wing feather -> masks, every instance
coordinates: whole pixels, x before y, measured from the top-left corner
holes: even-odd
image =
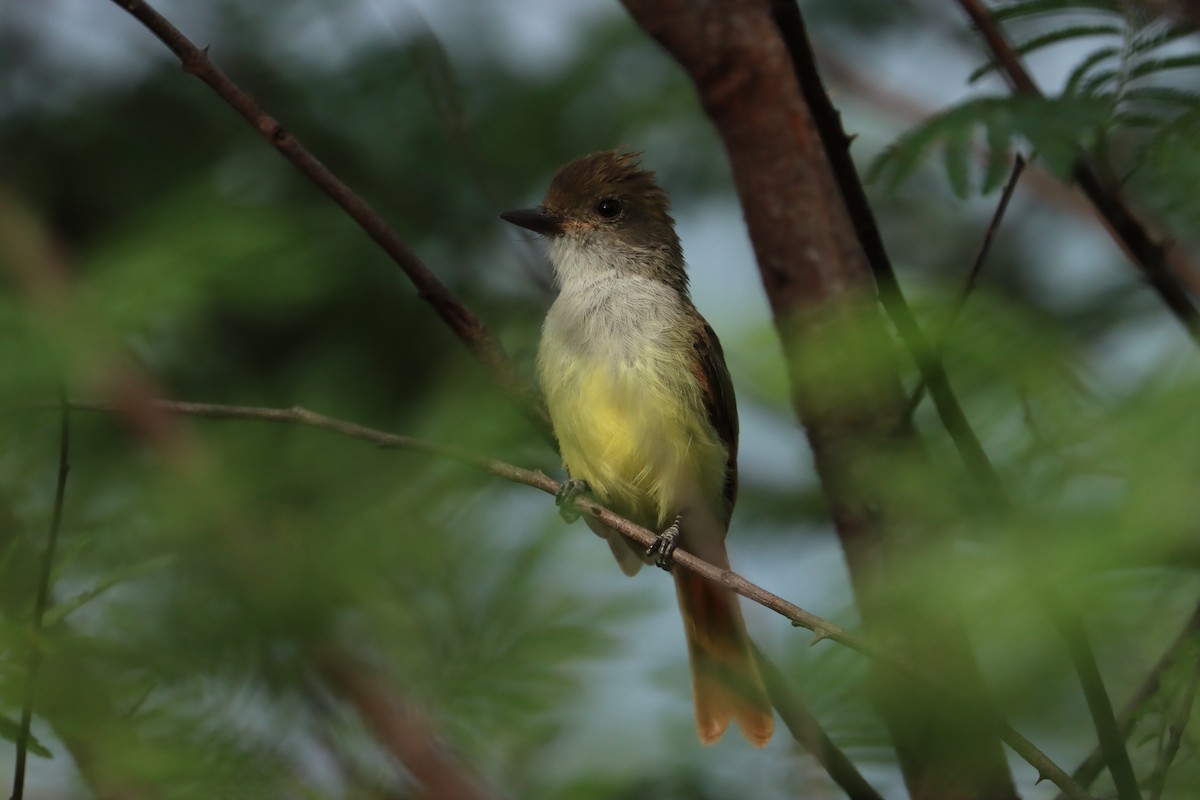
[[[737,492],[737,454],[739,429],[735,394],[720,342],[712,328],[696,313],[697,323],[693,332],[693,371],[700,386],[705,407],[709,421],[727,448],[727,459],[724,492],[731,514]]]

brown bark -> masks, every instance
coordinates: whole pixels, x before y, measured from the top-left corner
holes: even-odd
[[[679,61],[696,85],[702,104],[723,138],[764,285],[787,358],[795,409],[806,430],[866,624],[915,661],[935,657],[939,668],[971,702],[949,705],[906,677],[876,668],[874,686],[877,705],[891,732],[912,798],[1012,798],[1016,796],[1000,743],[1000,723],[988,707],[974,658],[955,616],[918,592],[901,592],[894,564],[906,549],[913,520],[902,520],[888,497],[864,473],[887,454],[919,447],[899,425],[905,404],[887,338],[876,308],[870,268],[794,73],[792,64],[767,0],[623,0],[633,17]]]
[[[496,800],[499,796],[474,775],[444,744],[430,716],[416,704],[396,691],[389,681],[364,662],[357,660],[340,647],[331,647],[314,654],[314,663],[323,680],[346,702],[353,707],[380,746],[397,760],[423,788],[421,796],[427,800]]]

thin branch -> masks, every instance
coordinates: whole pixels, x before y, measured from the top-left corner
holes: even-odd
[[[1125,741],[1115,717],[1110,699],[1101,675],[1083,620],[1065,601],[1049,581],[1035,572],[1032,577],[1040,601],[1063,640],[1079,680],[1106,761],[1120,800],[1141,800],[1141,794]]]
[[[946,333],[972,289],[1023,168],[1023,160],[1017,160],[971,270],[959,302],[933,347],[927,342],[903,296],[849,151],[850,138],[845,134],[840,117],[823,86],[799,8],[795,0],[772,0],[772,14],[782,33],[802,91],[812,113],[839,188],[880,289],[880,300],[921,372],[921,385],[911,396],[901,418],[902,426],[911,424],[911,417],[925,387],[929,389],[940,417],[957,450],[988,500],[1000,511],[1011,510],[1011,502],[1000,477],[956,399],[938,353]],[[1100,740],[1108,743],[1114,771],[1132,777],[1128,755],[1117,733],[1111,705],[1082,621],[1064,602],[1050,583],[1035,575],[1036,592],[1063,639],[1083,689]]]
[[[904,88],[886,85],[874,74],[844,57],[842,48],[818,48],[817,55],[824,74],[842,97],[853,96],[906,127],[925,121],[937,112],[924,102],[903,94]],[[1022,177],[1022,186],[1042,203],[1071,215],[1095,220],[1095,211],[1089,200],[1072,186],[1068,186],[1033,162]],[[1162,243],[1166,251],[1165,258],[1171,272],[1183,282],[1194,297],[1200,295],[1200,265],[1195,256],[1177,241],[1167,240]],[[981,160],[987,158],[986,148],[972,148],[972,152]]]
[[[302,425],[321,429],[374,444],[382,448],[412,450],[451,459],[515,483],[521,483],[554,496],[561,488],[561,483],[540,471],[526,469],[501,461],[485,457],[464,448],[424,439],[393,434],[320,414],[298,406],[287,408],[268,408],[159,400],[154,403],[156,409],[165,413],[213,419],[238,419]],[[829,621],[808,612],[754,584],[732,571],[721,569],[682,550],[676,550],[674,561],[680,566],[726,586],[735,592],[786,617],[794,624],[817,634],[817,640],[830,639],[910,673],[920,674],[916,668],[905,663],[889,653]],[[646,547],[657,541],[658,534],[635,524],[587,498],[581,497],[575,501],[580,510]],[[111,402],[74,400],[69,403],[72,409],[110,414],[119,412],[117,406]]]
[[[997,206],[990,221],[965,283],[956,302],[935,341],[935,346],[940,348],[975,287],[983,266],[990,251],[996,234],[1004,218],[1018,182],[1027,164],[1025,158],[1019,153],[1014,156],[1013,166],[1008,180],[1003,189]]]
[[[821,765],[830,777],[843,791],[850,800],[883,800],[882,796],[865,779],[855,766],[835,744],[803,701],[792,692],[787,681],[779,669],[757,646],[752,645],[773,706],[796,741],[802,745]]]
[[[1024,161],[1018,157],[956,306],[934,345],[930,346],[905,301],[849,150],[850,138],[845,135],[838,112],[823,87],[803,20],[795,0],[772,0],[772,15],[782,32],[803,94],[809,105],[840,190],[880,290],[880,300],[921,372],[921,384],[909,399],[901,419],[907,425],[924,390],[928,387],[943,423],[963,461],[974,476],[985,496],[997,509],[1011,510],[1011,502],[999,475],[957,401],[938,354],[946,334],[972,290],[1024,166]],[[1122,769],[1130,761],[1117,733],[1110,702],[1082,622],[1058,595],[1049,582],[1035,577],[1036,591],[1063,638],[1085,694],[1100,738],[1116,750],[1110,754],[1116,771],[1132,776],[1132,768]]]
[[[50,582],[61,524],[67,478],[69,472],[70,406],[64,396],[60,396],[60,438],[57,476],[51,523],[41,565],[35,602],[31,641],[31,650],[19,729],[16,745],[16,757],[11,800],[23,800],[27,754],[30,739],[32,718],[36,695],[38,674],[42,663],[43,647],[40,636],[48,603]]]
[[[1179,751],[1184,733],[1189,722],[1200,684],[1200,660],[1194,660],[1189,671],[1187,682],[1178,704],[1178,716],[1169,728],[1169,737],[1156,766],[1151,782],[1150,800],[1161,800],[1170,767]]]
[[[546,430],[544,411],[530,397],[532,393],[479,320],[473,317],[361,200],[335,178],[274,120],[212,64],[204,53],[146,4],[137,0],[113,0],[143,23],[180,57],[185,69],[207,83],[248,120],[256,129],[342,206],[405,270],[427,300],[434,306],[510,396],[516,397],[523,408],[534,408],[532,416],[541,422],[540,429]],[[831,632],[818,630],[829,638],[836,638]],[[686,565],[683,553],[678,563]],[[642,531],[648,537],[654,536],[647,531]]]
[[[423,439],[392,434],[330,417],[296,406],[284,409],[169,401],[155,401],[155,407],[165,413],[216,419],[239,419],[303,425],[325,430],[390,449],[406,449],[450,458],[512,482],[521,483],[556,496],[562,484],[539,471],[528,470],[460,448]],[[952,698],[955,692],[947,683],[925,673],[902,657],[829,621],[809,612],[728,570],[717,567],[681,549],[674,552],[674,564],[730,589],[734,592],[787,618],[794,626],[804,628],[816,634],[813,644],[825,639],[835,641],[928,686],[936,687]],[[1043,752],[1015,730],[1004,723],[999,732],[1004,742],[1039,772],[1039,776],[1059,786],[1069,800],[1092,800],[1087,792]],[[586,497],[580,497],[575,502],[579,510],[646,548],[659,538],[656,533],[631,522]],[[100,401],[70,401],[72,409],[112,414],[119,411],[114,404]]]
[[[861,218],[850,213],[818,127],[773,4],[762,0],[621,0],[632,16],[685,70],[722,141],[788,369],[792,405],[806,435],[834,529],[841,543],[855,597],[867,628],[890,632],[898,651],[918,659],[923,652],[938,651],[943,681],[959,688],[959,702],[950,707],[923,700],[920,687],[898,674],[872,667],[873,699],[892,737],[905,782],[914,800],[959,796],[1017,797],[998,733],[999,725],[985,698],[982,675],[956,609],[923,597],[907,596],[919,609],[897,602],[897,554],[916,544],[900,533],[905,515],[896,508],[896,499],[863,477],[883,451],[919,453],[920,445],[912,430],[894,433],[905,401],[887,329],[875,306],[877,280],[862,243]],[[871,356],[841,360],[837,382],[829,381],[817,355],[841,349]]]
[[[140,19],[180,56],[186,69],[199,77],[211,86],[253,123],[258,130],[279,146],[281,142],[286,142],[286,134],[279,129],[277,124],[255,107],[251,107],[252,114],[244,110],[246,98],[235,86],[233,92],[228,91],[233,84],[213,67],[204,54],[192,45],[159,17],[144,4],[137,2],[127,2],[121,4]],[[838,638],[835,633],[816,627],[812,627],[821,637],[822,633],[827,638]],[[348,432],[344,427],[321,424],[317,426]],[[654,535],[645,530],[644,544],[651,540]],[[686,565],[686,557],[680,557],[679,563]],[[288,152],[284,149],[284,154],[296,161]],[[444,448],[437,448],[444,454],[448,454]],[[180,39],[187,46],[180,48]],[[338,195],[326,188],[336,199]],[[396,441],[389,446],[400,446]],[[314,420],[306,420],[310,424],[314,424]],[[792,620],[796,622],[801,622],[797,619]],[[308,158],[315,163],[315,159]],[[754,599],[753,595],[747,595]],[[157,26],[153,23],[158,22]]]
[[[53,604],[48,580],[41,579],[46,591],[40,634],[32,637],[31,665],[37,659],[36,676],[31,676],[26,702],[36,693],[37,712],[71,759],[82,782],[97,800],[154,800],[160,793],[140,778],[130,777],[131,764],[112,757],[118,751],[123,759],[140,747],[127,716],[111,705],[111,686],[98,678],[93,666],[80,658],[76,648],[49,647],[41,640],[53,625],[56,629],[56,640],[67,640],[74,634],[49,605]],[[59,318],[69,297],[71,269],[63,245],[48,234],[42,220],[19,202],[0,193],[0,216],[11,217],[25,237],[19,258],[0,258],[0,271],[9,268],[15,289],[25,296],[33,310]],[[51,529],[60,526],[65,495],[57,491]],[[4,612],[21,613],[16,607],[20,599],[12,595],[3,601]],[[69,407],[61,400],[48,405],[64,414]],[[63,445],[60,441],[59,478],[63,479]],[[19,779],[14,769],[14,797],[20,796]],[[149,436],[150,431],[144,424],[136,428],[142,436]],[[122,410],[128,412],[128,402],[118,393]],[[23,726],[29,742],[33,741],[29,728]],[[93,364],[93,375],[105,372]]]
[[[160,412],[212,419],[242,419],[298,424],[322,429],[391,449],[405,449],[446,457],[511,481],[522,483],[556,495],[561,484],[541,473],[530,471],[459,448],[428,440],[391,434],[326,416],[298,407],[279,409],[180,402],[159,401],[155,405]],[[879,795],[869,786],[846,756],[832,742],[801,702],[790,694],[778,671],[759,650],[758,656],[764,667],[773,703],[797,740],[810,751],[851,798],[879,800]],[[333,670],[327,662],[322,672],[345,691],[381,741],[407,765],[411,761],[396,750],[406,750],[421,738],[403,734],[408,725],[404,714],[389,722],[387,713],[374,719],[373,704],[364,702],[370,693],[367,686],[377,684],[377,679],[357,676],[352,662],[343,662]],[[836,625],[801,611],[792,621],[816,633],[817,639],[828,638],[858,649],[865,646]],[[637,539],[643,546],[653,542],[656,535],[612,514],[611,525],[629,536],[632,530],[641,534]],[[117,410],[113,403],[76,401],[71,406],[79,410],[112,413]],[[690,560],[700,561],[684,553],[678,563],[685,564]],[[704,564],[712,574],[720,574],[720,569]],[[754,586],[730,572],[730,578]]]
[[[1140,800],[1141,794],[1135,774],[1082,620],[1069,608],[1049,582],[1035,577],[1035,588],[1066,644],[1086,699],[1109,770],[1121,800]],[[1074,177],[1107,224],[1111,233],[1123,247],[1195,341],[1200,344],[1200,318],[1188,295],[1168,269],[1163,248],[1152,240],[1141,224],[1124,205],[1117,193],[1106,186],[1082,156],[1075,164]],[[958,0],[959,4],[977,26],[1016,93],[1041,96],[1041,92],[1006,39],[989,10],[978,0]]]
[[[541,401],[482,320],[473,314],[366,202],[339,179],[301,144],[298,140],[210,60],[205,49],[199,48],[148,4],[140,0],[111,0],[143,24],[179,58],[185,71],[205,83],[242,116],[255,130],[348,214],[404,271],[422,299],[429,303],[487,371],[500,388],[535,425],[543,436],[553,442],[548,417]]]
[[[427,714],[400,696],[382,675],[368,665],[340,650],[333,649],[315,653],[314,662],[321,677],[335,692],[352,706],[383,748],[399,762],[426,791],[421,796],[436,800],[492,800],[498,796],[482,784],[443,744]]]
[[[1132,734],[1148,703],[1161,689],[1163,676],[1178,660],[1200,633],[1200,606],[1196,607],[1183,627],[1149,672],[1139,687],[1126,703],[1118,718],[1118,724],[1122,735],[1126,740]],[[1072,773],[1072,777],[1083,786],[1088,786],[1098,777],[1105,764],[1104,752],[1098,745]],[[1060,794],[1056,800],[1064,800],[1065,796]]]
[[[443,130],[494,214],[496,209],[514,208],[516,204],[501,189],[495,173],[479,145],[463,102],[461,84],[445,48],[430,24],[414,5],[408,12],[409,19],[415,21],[420,33],[414,42],[415,61],[426,95],[435,109]],[[505,241],[514,253],[530,282],[547,296],[553,296],[555,288],[549,263],[532,236],[506,236]],[[405,39],[396,28],[396,41]],[[386,16],[386,10],[380,5],[379,13]]]
[[[1073,167],[1073,177],[1105,223],[1112,237],[1124,250],[1168,308],[1178,319],[1195,342],[1200,344],[1200,313],[1170,268],[1164,247],[1153,239],[1146,229],[1124,202],[1118,191],[1108,185],[1086,158],[1081,156]],[[978,29],[1015,93],[1041,97],[1042,92],[1003,33],[998,23],[981,0],[956,0]]]
[[[771,0],[772,16],[784,39],[800,89],[810,111],[838,187],[880,291],[880,301],[921,373],[921,386],[906,405],[898,430],[911,425],[911,415],[924,389],[928,385],[941,420],[960,455],[987,498],[1000,511],[1012,508],[1000,477],[956,399],[938,353],[950,325],[977,278],[997,228],[1004,214],[1025,163],[1019,157],[970,273],[959,304],[933,347],[927,342],[904,297],[849,150],[851,139],[844,131],[838,111],[825,91],[799,7],[795,0]],[[1108,699],[1103,684],[1091,681],[1100,674],[1086,636],[1069,635],[1083,631],[1082,622],[1070,614],[1064,602],[1047,603],[1068,647],[1095,715],[1105,707],[1096,698]],[[1047,586],[1039,594],[1052,600],[1058,596]],[[1097,727],[1105,727],[1106,719],[1098,718]]]
[[[1026,161],[1021,155],[1017,154],[1008,180],[1002,191],[1001,195],[966,279],[950,311],[942,325],[933,343],[933,358],[940,364],[945,343],[949,333],[974,289],[992,245],[996,233],[1003,220],[1017,184],[1026,166]],[[905,414],[906,421],[910,421],[924,395],[927,385],[927,380],[923,376],[910,395]]]
[[[406,12],[406,26],[403,30],[382,0],[372,0],[378,16],[389,25],[397,50],[411,39],[414,66],[425,93],[454,152],[469,172],[484,201],[492,211],[515,207],[516,203],[503,191],[492,166],[483,154],[469,121],[459,77],[437,33],[417,6],[410,6]],[[504,238],[532,284],[548,296],[555,292],[549,264],[535,244],[535,238],[509,236]],[[419,31],[415,37],[410,36],[412,26]]]
[[[979,482],[981,489],[990,500],[996,501],[1003,493],[998,476],[956,397],[942,364],[922,331],[905,298],[881,235],[863,185],[849,149],[852,141],[843,128],[840,115],[824,87],[811,42],[796,0],[772,0],[772,14],[786,44],[796,77],[819,134],[830,166],[879,290],[880,302],[921,375],[922,384],[928,388],[942,423],[965,464]]]

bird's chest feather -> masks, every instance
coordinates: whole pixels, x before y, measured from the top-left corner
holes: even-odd
[[[561,295],[546,318],[538,359],[539,375],[562,454],[571,475],[589,481],[597,498],[645,520],[669,516],[683,485],[720,481],[727,453],[709,422],[692,365],[693,357],[689,322],[678,296],[649,287],[635,286],[606,292]]]

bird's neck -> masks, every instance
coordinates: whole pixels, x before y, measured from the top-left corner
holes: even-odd
[[[608,363],[623,363],[637,360],[649,352],[674,351],[682,347],[682,333],[687,327],[687,312],[691,303],[673,287],[640,275],[620,274],[609,270],[584,279],[582,275],[565,282],[546,319],[543,329],[543,345],[569,352],[584,360],[594,359]]]
[[[588,292],[599,290],[607,292],[637,292],[655,283],[666,287],[686,301],[690,303],[686,274],[681,256],[672,256],[672,251],[652,246],[641,248],[628,246],[612,247],[601,241],[571,237],[559,237],[551,240],[548,253],[554,269],[556,281],[562,293]]]

